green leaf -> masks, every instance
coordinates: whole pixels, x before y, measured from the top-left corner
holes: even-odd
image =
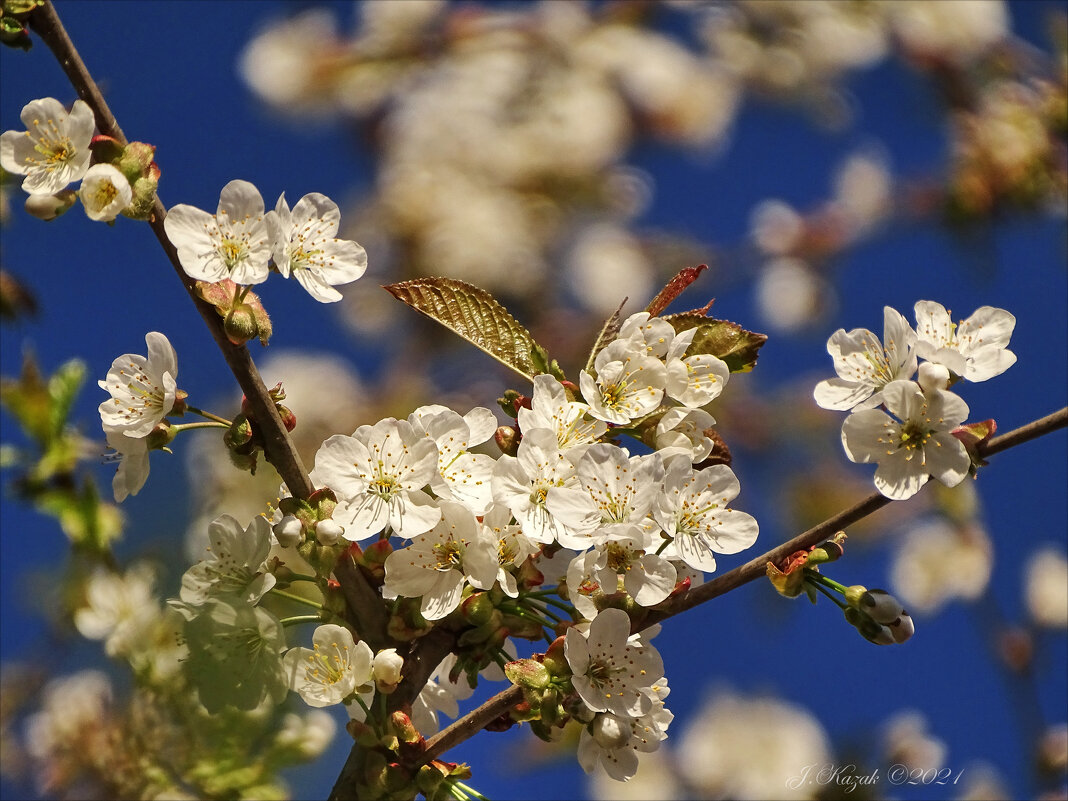
[[[0,378],[0,402],[7,411],[18,420],[23,430],[38,443],[42,450],[48,446],[51,430],[51,410],[52,402],[45,383],[34,358],[29,352],[24,357],[22,372],[18,380],[7,377]]]
[[[48,381],[48,389],[52,402],[50,413],[50,425],[52,438],[58,437],[66,427],[71,408],[84,382],[87,371],[85,363],[78,359],[72,359],[59,367]]]
[[[440,277],[430,277],[390,284],[383,287],[398,299],[451,330],[517,373],[530,380],[540,372],[532,355],[536,348],[543,355],[545,350],[535,342],[527,330],[485,290],[459,280]]]
[[[767,340],[767,335],[747,331],[736,323],[706,317],[699,311],[671,315],[663,318],[673,325],[677,334],[696,327],[698,330],[686,355],[709,354],[716,356],[725,362],[732,373],[750,371],[756,363],[759,350]]]

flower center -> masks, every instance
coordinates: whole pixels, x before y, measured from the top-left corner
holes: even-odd
[[[462,561],[463,551],[461,544],[453,540],[433,545],[433,552],[437,562],[436,569],[440,571],[446,571],[451,570],[459,565]]]
[[[931,436],[931,431],[922,427],[919,423],[912,421],[907,421],[900,429],[898,448],[905,448],[913,451],[922,450],[929,440]]]

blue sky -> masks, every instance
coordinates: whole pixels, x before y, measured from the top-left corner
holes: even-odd
[[[982,634],[990,612],[957,604],[919,623],[917,635],[904,647],[876,648],[836,621],[831,607],[780,603],[760,581],[669,623],[658,640],[673,690],[668,702],[680,731],[713,684],[807,699],[838,745],[844,746],[906,704],[924,710],[934,733],[949,744],[948,766],[959,770],[981,759],[996,765],[1020,797],[1033,792],[1015,718],[1014,697],[993,667]],[[221,187],[235,177],[253,181],[269,200],[284,191],[291,200],[315,190],[339,200],[373,183],[367,154],[356,151],[341,125],[278,120],[259,105],[236,75],[235,56],[263,22],[292,7],[278,2],[163,3],[60,3],[59,12],[129,138],[153,142],[163,174],[160,192],[165,204],[186,203],[213,210]],[[962,316],[985,304],[1007,308],[1019,319],[1011,344],[1020,361],[1002,377],[962,390],[976,420],[994,416],[1004,431],[1059,409],[1067,398],[1064,219],[1019,219],[1000,223],[982,249],[996,268],[979,276],[975,255],[939,227],[922,222],[876,237],[849,254],[837,274],[840,308],[823,330],[770,340],[750,381],[769,389],[800,376],[828,377],[832,370],[824,342],[835,328],[867,327],[881,333],[882,307],[890,304],[910,317],[915,300],[933,298]],[[113,228],[92,223],[77,210],[48,226],[21,213],[17,194],[13,224],[3,231],[3,264],[35,290],[43,310],[36,320],[3,330],[0,363],[4,375],[16,374],[28,342],[46,371],[76,354],[87,362],[92,379],[103,376],[115,355],[142,349],[146,330],[166,332],[179,354],[182,382],[209,396],[229,386],[229,373],[146,226],[122,220]],[[752,205],[772,195],[804,208],[827,196],[830,169],[845,155],[873,138],[885,146],[896,174],[913,175],[939,167],[946,145],[934,98],[917,76],[894,62],[854,75],[847,84],[859,101],[859,122],[847,133],[827,134],[796,111],[749,102],[741,113],[727,156],[707,164],[655,146],[637,150],[632,161],[655,174],[656,199],[641,222],[719,244],[743,242]],[[1066,548],[1065,433],[998,455],[978,483],[997,557],[991,597],[1009,621],[1022,619],[1021,568],[1036,542]],[[59,658],[33,609],[40,597],[27,590],[26,571],[45,574],[65,558],[66,540],[53,524],[21,508],[4,496],[0,543],[1,659],[38,655],[58,673],[103,660],[94,646],[76,646]],[[517,782],[507,772],[529,732],[478,736],[449,755],[475,765],[473,785],[493,798],[578,798],[585,790],[581,772],[571,759]],[[364,370],[375,369],[373,343],[358,342],[312,299],[272,281],[262,294],[280,320],[274,345],[336,348]],[[132,527],[123,551],[136,553],[142,529],[181,554],[182,460],[155,460],[149,487],[125,506]],[[38,43],[30,54],[3,50],[0,126],[18,128],[18,111],[27,100],[51,95],[68,104],[75,96],[47,50]],[[1036,676],[1047,724],[1065,720],[1065,637],[1042,638]],[[349,746],[340,737],[335,751],[299,775],[297,797],[325,797]],[[885,550],[873,547],[848,562],[850,583],[886,584]],[[717,294],[717,313],[760,328],[751,292],[742,287]],[[1038,43],[1046,2],[1012,3],[1014,30]],[[95,437],[99,394],[90,382],[74,416]],[[764,524],[757,547],[769,548],[795,533],[778,529]],[[721,560],[724,570],[748,560],[755,552]],[[17,437],[4,416],[3,441]],[[110,467],[100,466],[101,485],[110,484]],[[870,479],[870,467],[855,466],[856,475]],[[695,630],[707,647],[693,648]]]

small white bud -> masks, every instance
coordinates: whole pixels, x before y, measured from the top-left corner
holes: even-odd
[[[378,652],[375,656],[373,662],[373,672],[376,685],[381,692],[391,692],[399,684],[404,661],[394,648],[389,648]]]
[[[591,733],[594,739],[602,748],[611,749],[622,747],[630,741],[631,729],[630,722],[612,713],[605,713],[597,716],[591,725]]]
[[[285,547],[295,547],[301,544],[304,538],[303,527],[299,519],[292,515],[285,515],[282,520],[273,526],[273,531],[280,546]]]
[[[938,390],[944,390],[948,388],[950,381],[950,372],[945,366],[929,362],[924,362],[919,365],[918,372],[918,382],[925,393],[929,393]]]
[[[321,545],[333,545],[337,543],[345,531],[344,527],[330,519],[319,521],[316,525],[315,533],[316,539]]]

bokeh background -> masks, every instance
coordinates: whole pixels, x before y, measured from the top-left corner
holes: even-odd
[[[490,406],[515,378],[485,357],[449,341],[377,286],[423,274],[464,278],[492,290],[574,376],[601,321],[629,295],[626,313],[637,311],[681,266],[712,265],[674,308],[693,308],[715,297],[714,314],[770,336],[753,373],[735,375],[713,409],[743,487],[737,506],[759,518],[763,551],[871,492],[871,468],[849,464],[837,440],[842,415],[816,408],[810,390],[833,372],[825,341],[837,327],[881,330],[884,304],[911,315],[917,299],[939,300],[959,319],[986,304],[1015,313],[1015,367],[989,382],[959,387],[976,420],[994,417],[1003,432],[1061,408],[1066,400],[1065,25],[1061,4],[1044,2],[756,3],[475,3],[59,2],[58,11],[129,138],[156,145],[163,203],[215,208],[220,187],[236,177],[254,182],[268,203],[318,190],[340,203],[347,234],[366,246],[371,267],[340,304],[325,307],[277,276],[260,288],[276,329],[269,349],[252,348],[268,382],[285,380],[309,465],[317,439],[431,402]],[[825,572],[843,583],[888,587],[912,610],[918,632],[906,645],[883,649],[863,641],[830,604],[783,600],[763,581],[746,586],[665,625],[655,642],[665,659],[675,721],[662,748],[627,786],[584,776],[568,743],[545,745],[522,729],[478,736],[449,754],[474,768],[471,784],[491,798],[768,798],[789,796],[786,780],[808,764],[857,764],[856,775],[880,771],[883,779],[848,798],[1064,797],[1068,709],[1065,627],[1066,451],[1064,431],[997,456],[977,480],[952,493],[930,489],[850,530],[846,559]],[[179,383],[198,405],[231,415],[240,395],[147,227],[121,218],[114,227],[91,223],[78,208],[48,224],[24,214],[18,183],[4,187],[2,266],[36,297],[38,312],[2,327],[0,373],[16,377],[28,351],[46,373],[77,355],[92,377],[71,416],[101,454],[96,382],[118,354],[143,350],[145,331],[164,331],[179,353]],[[0,543],[1,659],[8,677],[3,710],[2,794],[81,797],[97,785],[43,786],[43,757],[26,751],[25,718],[41,701],[27,689],[89,667],[108,671],[118,696],[130,685],[129,671],[78,635],[69,618],[70,543],[54,520],[33,511],[9,490],[3,497]],[[207,436],[180,438],[173,456],[155,453],[146,489],[126,502],[117,561],[147,560],[162,568],[158,585],[166,598],[201,546],[205,522],[224,510],[246,519],[277,493],[277,479],[229,471]],[[51,55],[38,41],[31,52],[0,52],[0,126],[11,130],[29,99],[76,97]],[[294,798],[326,797],[349,748],[342,730],[319,760],[286,774]],[[894,763],[950,769],[956,784],[891,787],[885,776]],[[85,463],[107,494],[113,470],[94,455]],[[841,796],[845,788],[818,784],[790,797]],[[2,441],[20,447],[26,438],[4,414]],[[722,571],[750,559],[756,551],[720,560]]]

